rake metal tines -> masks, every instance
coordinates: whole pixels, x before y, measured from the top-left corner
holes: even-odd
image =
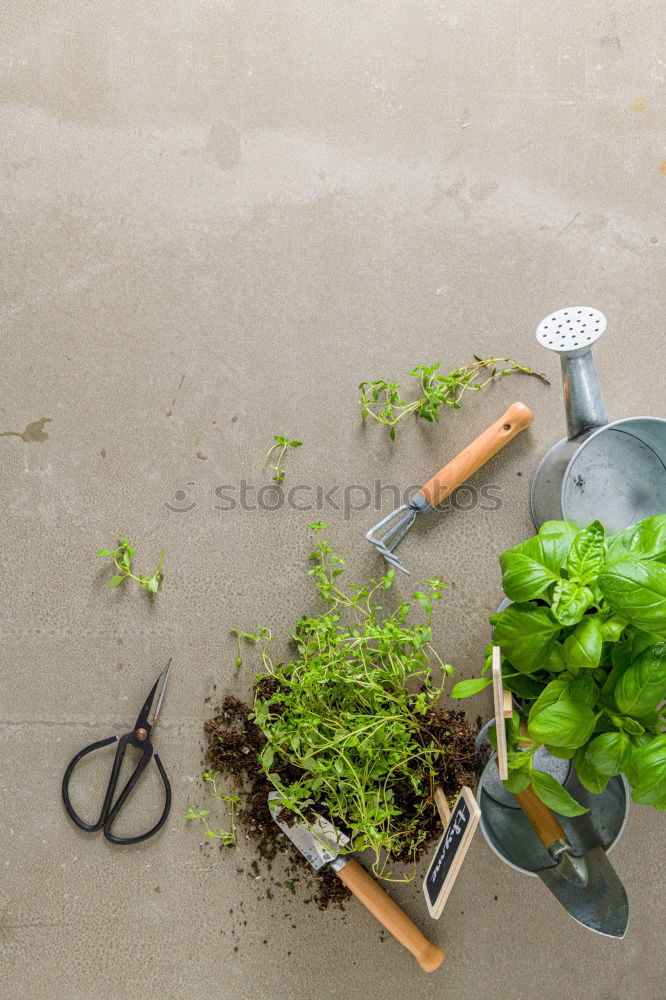
[[[404,573],[410,573],[394,553],[395,548],[415,521],[417,514],[432,511],[458,487],[519,433],[531,424],[533,416],[528,407],[517,401],[510,406],[502,416],[441,469],[419,490],[413,495],[408,503],[402,505],[380,521],[367,532],[365,537],[378,551],[390,565]]]
[[[418,513],[432,510],[431,506],[422,494],[417,492],[409,503],[400,506],[372,527],[366,534],[366,539],[374,545],[378,551],[390,565],[410,576],[409,571],[394,553],[395,548],[408,531],[414,522]]]

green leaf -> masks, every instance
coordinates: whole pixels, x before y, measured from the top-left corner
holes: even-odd
[[[579,530],[576,526],[567,522],[550,521],[543,524],[537,535],[508,550],[499,557],[503,575],[503,588],[506,596],[518,603],[541,597],[549,586],[560,579],[560,571],[565,564],[568,551]]]
[[[451,697],[456,698],[463,698],[471,696],[478,693],[488,687],[492,684],[492,678],[476,678],[460,681],[454,685],[451,691]]]
[[[500,555],[500,564],[502,571],[502,584],[504,592],[512,601],[522,602],[541,597],[550,585],[560,579],[557,575],[526,554],[510,550]]]
[[[602,774],[593,767],[586,758],[586,747],[580,747],[573,756],[573,762],[576,772],[581,783],[586,789],[594,794],[600,794],[606,787],[611,776]]]
[[[510,769],[508,778],[503,783],[505,788],[510,792],[514,794],[518,794],[526,789],[530,784],[530,772],[524,768],[511,770]]]
[[[631,754],[631,766],[635,780],[632,796],[635,801],[641,804],[655,804],[666,795],[666,734],[660,733],[639,746],[635,746]]]
[[[556,619],[564,626],[570,626],[580,622],[587,610],[594,600],[594,596],[590,588],[581,586],[577,583],[561,579],[556,585],[553,592],[552,607],[552,612]]]
[[[528,718],[528,726],[532,719],[544,709],[560,700],[567,690],[567,682],[563,679],[555,679],[546,686],[532,706]]]
[[[620,732],[608,732],[596,736],[587,746],[585,750],[585,757],[588,763],[600,774],[610,776],[621,773],[623,769],[623,762],[626,754],[630,748],[629,736]]]
[[[109,556],[114,555],[114,551],[110,550],[100,550],[95,553],[95,555],[100,556]]]
[[[556,637],[560,630],[560,625],[554,621],[548,609],[532,603],[512,605],[506,609],[491,616],[490,621],[494,629],[494,642],[499,645],[504,655],[516,669],[528,674],[543,668],[544,662],[552,652]]]
[[[584,703],[563,699],[545,708],[532,718],[528,728],[531,737],[538,742],[574,749],[587,743],[594,729],[598,716]]]
[[[626,619],[619,615],[612,615],[602,623],[602,639],[605,641],[615,642],[619,641],[627,625]]]
[[[536,795],[550,808],[561,815],[568,816],[578,816],[586,813],[590,810],[577,802],[566,789],[561,786],[552,775],[541,772],[533,769],[531,777],[531,784]]]
[[[157,593],[159,585],[159,579],[154,575],[146,580],[145,584],[145,588],[148,593],[155,594]]]
[[[657,515],[643,520],[637,524],[632,525],[610,537],[608,541],[608,565],[629,560],[666,560],[666,515]]]
[[[605,530],[602,524],[597,520],[577,535],[569,552],[566,565],[567,574],[570,580],[574,580],[583,585],[595,580],[605,565],[606,557]]]
[[[600,664],[603,644],[602,639],[601,626],[598,616],[591,615],[586,617],[575,628],[573,632],[565,641],[563,645],[563,653],[565,662],[568,668],[579,669],[594,669]]]
[[[616,703],[621,712],[639,718],[654,711],[666,697],[666,642],[661,642],[644,650],[633,664],[626,669],[616,685],[614,694]]]
[[[666,566],[656,561],[639,560],[619,562],[599,577],[599,585],[606,602],[612,610],[623,615],[639,628],[657,635],[661,638],[666,638]]]
[[[112,577],[107,584],[108,588],[115,588],[125,579],[125,575],[117,575]]]

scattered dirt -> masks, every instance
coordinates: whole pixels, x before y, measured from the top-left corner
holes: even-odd
[[[343,910],[350,893],[327,865],[317,873],[291,844],[271,817],[268,805],[268,793],[274,789],[261,771],[257,757],[267,742],[261,731],[248,717],[252,709],[237,698],[230,695],[225,697],[217,714],[203,725],[209,741],[205,756],[210,765],[224,776],[232,779],[235,790],[241,795],[241,805],[238,809],[238,837],[245,836],[256,845],[258,860],[253,860],[250,866],[253,879],[271,879],[274,885],[283,886],[295,893],[301,879],[309,893],[306,903],[315,902],[321,910],[333,905]],[[475,733],[462,712],[432,711],[427,715],[426,726],[431,741],[444,747],[438,758],[438,781],[448,798],[454,798],[464,784],[473,785],[479,761],[474,748]],[[434,804],[425,829],[426,835],[421,854],[442,834],[441,822]],[[272,768],[286,785],[299,779],[301,773],[298,768],[276,758]],[[287,881],[279,880],[272,875],[272,863],[278,853],[288,858]],[[258,698],[268,698],[275,690],[277,682],[272,678],[264,678],[257,690]],[[407,813],[414,796],[411,788],[406,786],[398,800]],[[272,899],[272,888],[267,888],[266,896]],[[395,861],[411,862],[411,858],[399,858]]]

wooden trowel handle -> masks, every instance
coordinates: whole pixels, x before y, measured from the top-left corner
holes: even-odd
[[[555,841],[567,839],[567,835],[560,825],[552,811],[535,794],[531,787],[527,787],[524,791],[514,794],[519,803],[521,808],[547,851]]]
[[[337,873],[338,877],[388,931],[407,949],[413,954],[421,968],[427,972],[434,971],[444,959],[444,953],[439,947],[428,941],[419,929],[396,903],[390,898],[370,875],[352,858]]]
[[[489,427],[428,481],[419,491],[432,507],[436,507],[518,434],[532,423],[533,415],[529,408],[521,402],[515,402],[507,410],[502,417]]]

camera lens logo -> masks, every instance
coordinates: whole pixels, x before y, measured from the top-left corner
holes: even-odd
[[[166,501],[165,506],[171,511],[177,513],[185,513],[190,511],[197,505],[191,494],[190,489],[196,486],[195,482],[190,481],[185,484],[186,489],[177,489],[174,494],[173,501]]]

